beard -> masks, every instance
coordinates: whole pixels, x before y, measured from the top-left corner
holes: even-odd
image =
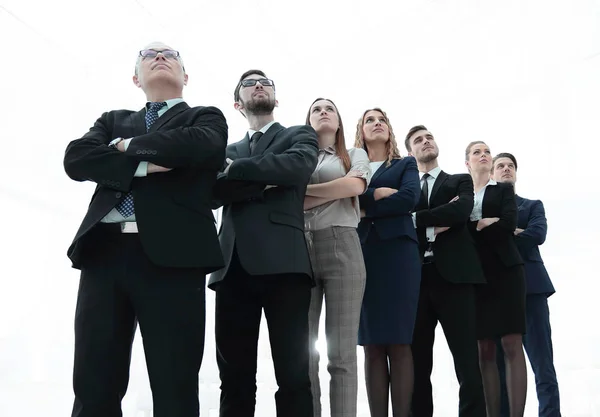
[[[275,98],[271,99],[267,97],[263,97],[256,99],[252,99],[247,102],[240,100],[242,104],[245,108],[248,113],[259,116],[268,115],[272,113],[275,107]]]
[[[420,156],[417,160],[420,163],[428,163],[434,160],[439,156],[439,152],[437,151],[433,151]]]

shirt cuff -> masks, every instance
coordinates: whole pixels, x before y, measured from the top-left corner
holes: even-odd
[[[413,212],[412,215],[413,226],[416,228],[417,228],[416,221],[416,213]]]
[[[143,177],[147,176],[148,164],[148,162],[143,161],[139,163],[138,167],[135,172],[134,177]]]
[[[435,228],[433,227],[427,227],[426,229],[426,233],[427,241],[430,242],[434,242],[436,237],[435,234]]]
[[[125,139],[124,138],[123,143],[124,148],[126,151],[130,143],[133,138],[127,138],[129,139]]]

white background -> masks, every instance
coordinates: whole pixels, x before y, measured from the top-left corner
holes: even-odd
[[[65,253],[87,207],[94,185],[71,182],[62,169],[62,156],[69,141],[81,137],[104,111],[122,108],[141,109],[146,97],[131,82],[137,51],[151,41],[162,41],[181,51],[190,80],[183,96],[190,105],[216,105],[227,115],[230,143],[241,139],[247,127],[244,118],[233,110],[233,90],[242,72],[259,67],[275,80],[280,107],[275,116],[284,125],[302,124],[311,101],[320,96],[334,99],[345,123],[348,146],[352,146],[356,122],[364,110],[377,105],[387,111],[400,142],[411,125],[424,124],[434,133],[441,150],[440,165],[449,173],[465,172],[464,149],[471,140],[485,140],[494,153],[513,152],[519,160],[518,194],[544,201],[549,225],[548,241],[541,249],[557,291],[550,301],[557,370],[564,417],[600,417],[600,330],[598,324],[598,271],[593,269],[597,238],[600,195],[596,181],[600,98],[600,3],[592,0],[506,0],[501,2],[473,0],[354,1],[226,1],[140,0],[70,1],[0,0],[0,33],[2,41],[0,77],[0,138],[2,145],[0,172],[1,255],[0,260],[0,417],[69,416],[72,400],[73,317],[79,273],[71,268]],[[436,417],[457,415],[457,390],[452,363],[442,332],[438,332],[434,374]],[[219,389],[213,334],[214,296],[208,291],[206,351],[200,376],[202,416],[217,416]],[[151,417],[151,400],[139,335],[135,343],[130,388],[123,405],[125,417]],[[275,386],[266,331],[261,337],[257,416],[275,416],[273,396]],[[526,416],[536,416],[537,402],[531,373]],[[359,394],[359,416],[369,416],[362,382]],[[327,408],[327,374],[323,373],[324,412]]]

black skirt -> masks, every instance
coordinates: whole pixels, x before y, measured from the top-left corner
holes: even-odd
[[[487,284],[477,285],[476,291],[477,335],[477,340],[494,340],[509,334],[526,334],[526,314],[525,310],[526,292],[526,284],[523,264],[510,267],[506,267],[496,262],[484,262],[483,267]]]

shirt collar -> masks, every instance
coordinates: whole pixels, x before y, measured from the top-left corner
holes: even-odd
[[[437,179],[437,175],[438,177],[441,171],[441,168],[438,166],[429,171],[428,173],[434,180]],[[419,172],[419,178],[422,179],[422,178],[425,173],[421,172]]]
[[[269,128],[274,124],[277,122],[273,121],[262,127],[259,131],[264,134],[265,133],[266,133]],[[256,131],[252,129],[250,129],[249,128],[248,133],[249,138],[251,138]]]
[[[334,155],[336,154],[336,150],[334,146],[328,146],[328,147],[320,149],[319,148],[319,152],[323,152],[328,153],[332,155]]]

